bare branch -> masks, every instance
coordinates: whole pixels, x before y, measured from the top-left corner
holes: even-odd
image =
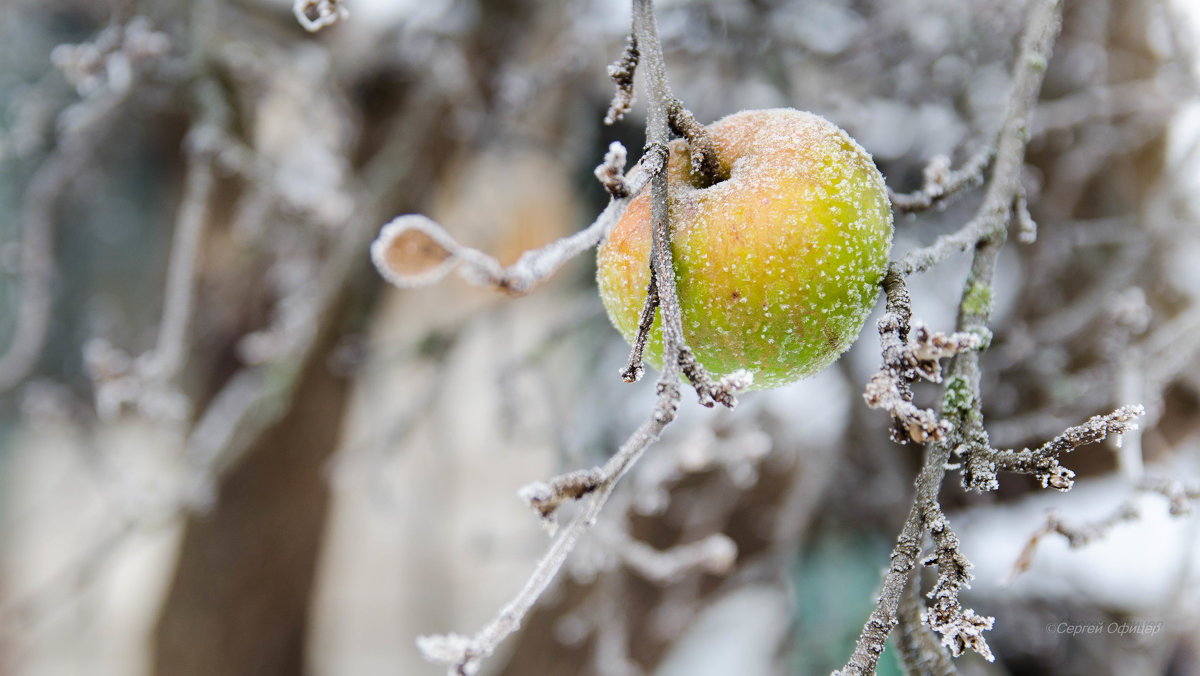
[[[1124,502],[1112,514],[1096,522],[1072,525],[1062,521],[1054,512],[1047,514],[1046,524],[1033,533],[1019,555],[1003,584],[1011,584],[1016,578],[1029,569],[1040,540],[1048,535],[1057,533],[1065,538],[1071,548],[1079,548],[1104,537],[1117,525],[1121,523],[1136,520],[1141,516],[1132,502]]]
[[[702,539],[663,550],[659,550],[631,537],[624,531],[614,530],[611,538],[613,547],[624,563],[646,580],[659,583],[668,583],[686,573],[695,570],[720,575],[728,574],[737,560],[737,545],[732,539],[721,533],[713,533]]]
[[[896,193],[888,190],[894,211],[908,213],[926,210],[941,204],[960,191],[981,185],[984,180],[984,174],[995,156],[996,146],[994,140],[978,151],[957,170],[951,170],[949,158],[943,155],[933,157],[923,170],[924,184],[920,190],[910,193]]]
[[[521,490],[522,497],[534,504],[543,518],[550,518],[556,507],[572,497],[591,496],[581,511],[558,535],[518,594],[485,627],[472,637],[453,634],[420,637],[417,646],[428,660],[451,665],[449,675],[475,673],[482,659],[488,657],[504,639],[518,629],[523,619],[552,581],[584,532],[594,524],[620,478],[637,460],[649,445],[657,439],[670,420],[657,415],[662,402],[655,411],[629,438],[611,459],[600,468],[561,476],[546,484],[536,484]]]

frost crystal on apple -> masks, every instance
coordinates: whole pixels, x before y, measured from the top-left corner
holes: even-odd
[[[739,112],[708,127],[727,179],[711,183],[693,172],[686,142],[673,142],[668,166],[673,255],[685,337],[701,364],[714,375],[744,369],[754,374],[756,388],[776,387],[814,374],[834,361],[856,338],[878,294],[887,263],[892,233],[892,219],[886,187],[870,156],[843,131],[820,116],[789,109]],[[645,194],[636,198],[599,253],[598,276],[602,297],[613,323],[629,341],[634,339],[649,278],[650,198]],[[654,364],[661,360],[661,334],[656,327],[644,354]]]

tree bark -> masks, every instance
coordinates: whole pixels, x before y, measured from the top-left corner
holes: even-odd
[[[337,334],[330,331],[304,371],[289,412],[257,441],[242,464],[229,472],[219,488],[220,495],[211,512],[189,516],[177,568],[154,637],[154,673],[164,676],[297,676],[303,673],[305,635],[312,589],[329,499],[324,467],[337,446],[341,419],[348,393],[348,381],[330,371],[326,361]]]

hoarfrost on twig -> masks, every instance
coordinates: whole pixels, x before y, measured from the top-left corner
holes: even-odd
[[[349,17],[349,11],[340,0],[295,0],[293,7],[293,12],[298,22],[309,32],[316,32],[327,26],[334,24]]]
[[[425,216],[417,214],[399,216],[384,226],[371,246],[372,261],[382,276],[395,285],[404,288],[429,285],[438,281],[457,268],[461,277],[472,283],[496,288],[514,295],[523,294],[558,270],[563,264],[600,242],[622,216],[629,203],[649,182],[651,172],[645,168],[645,158],[621,178],[618,171],[624,149],[617,150],[610,146],[609,153],[596,172],[613,196],[609,204],[588,228],[537,249],[525,252],[512,266],[504,267],[493,257],[479,250],[459,244],[442,226]],[[623,187],[614,192],[610,185]]]
[[[877,604],[864,626],[851,658],[839,673],[843,676],[873,674],[888,636],[897,624],[900,602],[915,570],[925,532],[937,542],[939,578],[931,626],[939,630],[952,649],[973,649],[986,657],[991,655],[981,633],[991,627],[992,620],[961,609],[956,595],[969,579],[969,570],[938,501],[938,494],[954,449],[983,447],[986,440],[980,409],[978,353],[969,349],[954,357],[942,410],[951,426],[944,439],[927,444],[924,463],[917,481],[917,494],[896,544]],[[1000,249],[1004,242],[1023,168],[1029,118],[1038,98],[1047,61],[1061,24],[1061,4],[1055,0],[1040,0],[1031,4],[1014,69],[1007,114],[996,142],[993,169],[982,204],[973,217],[957,231],[939,238],[934,244],[912,252],[891,264],[885,282],[894,329],[882,327],[885,369],[902,359],[905,337],[900,329],[912,317],[902,277],[933,267],[956,251],[974,250],[971,267],[959,305],[958,332],[985,332],[991,313],[990,290]],[[904,378],[897,378],[902,401],[907,393]]]

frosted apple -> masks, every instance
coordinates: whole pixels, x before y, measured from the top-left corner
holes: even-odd
[[[727,179],[710,185],[691,173],[687,146],[681,139],[671,144],[668,169],[671,244],[685,338],[702,365],[716,378],[742,368],[753,373],[755,389],[776,387],[814,374],[831,363],[854,342],[874,304],[887,265],[892,235],[892,215],[886,186],[870,155],[840,128],[820,116],[791,109],[745,111],[725,117],[708,127]],[[649,188],[636,197],[599,250],[597,276],[602,299],[611,321],[628,342],[634,340],[650,277],[651,209]],[[645,354],[647,361],[661,368],[661,316],[657,317]]]

